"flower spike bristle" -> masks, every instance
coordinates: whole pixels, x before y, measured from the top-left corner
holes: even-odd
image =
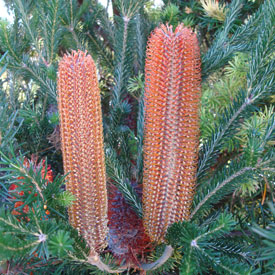
[[[172,223],[189,219],[190,209],[194,194],[198,156],[199,136],[199,109],[201,80],[200,69],[200,54],[199,45],[195,33],[190,29],[180,25],[173,31],[172,26],[163,25],[155,29],[148,42],[147,55],[145,69],[145,92],[144,96],[145,108],[144,141],[143,206],[145,228],[152,241],[159,242],[163,240],[167,229]]]
[[[107,226],[107,196],[103,139],[103,133],[100,94],[98,84],[95,64],[91,56],[81,51],[73,51],[72,54],[65,55],[59,64],[59,77],[58,81],[59,99],[59,108],[61,132],[61,139],[64,169],[64,173],[68,173],[66,186],[67,190],[74,194],[77,199],[69,209],[69,218],[70,222],[86,240],[90,246],[92,251],[98,251],[106,246]]]

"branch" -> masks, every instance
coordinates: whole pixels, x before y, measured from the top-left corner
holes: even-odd
[[[205,148],[206,146],[206,150],[199,162],[199,165],[197,173],[197,178],[200,178],[203,174],[208,168],[209,164],[209,161],[213,156],[218,149],[220,144],[220,142],[232,125],[239,117],[243,112],[253,101],[248,98],[246,98],[243,103],[237,110],[232,113],[232,115],[224,125],[222,125],[222,130],[215,134],[214,132],[212,140],[204,145]]]
[[[200,202],[193,211],[190,216],[190,221],[193,217],[206,202],[213,196],[222,188],[229,183],[238,177],[243,175],[244,174],[248,171],[251,171],[255,169],[256,168],[250,167],[245,167],[232,175],[223,181],[213,189],[210,193],[205,196],[203,200],[200,201]]]
[[[88,263],[97,267],[102,271],[103,271],[107,272],[111,274],[116,273],[121,273],[127,269],[129,267],[125,266],[124,266],[120,268],[116,269],[112,269],[107,265],[103,262],[101,260],[98,254],[91,254],[88,258]]]
[[[111,269],[107,264],[103,263],[98,254],[93,254],[93,251],[88,258],[88,262],[92,265],[96,266],[102,271],[104,271],[112,274],[113,273],[121,273],[126,270],[129,266],[125,265],[117,269]],[[141,263],[140,265],[141,269],[147,271],[156,269],[163,265],[167,260],[171,257],[174,250],[169,244],[168,246],[166,246],[164,251],[162,255],[159,259],[152,263]]]
[[[148,263],[142,263],[141,266],[142,269],[147,271],[150,270],[154,270],[160,267],[161,266],[171,257],[174,250],[172,247],[173,246],[167,245],[169,246],[166,246],[162,256],[159,259],[152,263],[146,264]]]

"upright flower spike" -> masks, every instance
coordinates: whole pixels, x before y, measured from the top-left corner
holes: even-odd
[[[65,55],[59,64],[59,76],[58,81],[59,101],[58,99],[61,131],[61,139],[63,158],[64,172],[68,174],[66,188],[75,195],[76,199],[74,203],[69,209],[69,218],[70,222],[86,240],[90,246],[92,253],[96,252],[105,247],[106,243],[107,227],[107,195],[104,154],[102,118],[100,96],[95,65],[90,55],[80,51],[74,51],[69,55]]]
[[[148,43],[145,71],[145,111],[144,134],[144,161],[143,202],[144,224],[146,230],[152,241],[162,242],[168,226],[175,222],[189,219],[191,205],[193,198],[196,178],[199,138],[199,108],[201,79],[200,72],[200,52],[196,35],[189,29],[180,24],[173,33],[172,26],[162,25],[153,32]]]

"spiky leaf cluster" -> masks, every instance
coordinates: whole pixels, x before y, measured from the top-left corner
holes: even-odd
[[[261,247],[255,251],[258,255],[257,260],[260,261],[266,261],[266,264],[267,272],[263,274],[271,274],[274,272],[275,268],[275,260],[273,254],[274,256],[275,250],[275,225],[274,220],[265,228],[263,228],[257,225],[253,226],[252,230],[261,237]],[[273,217],[275,217],[275,209],[273,204],[269,203],[271,213],[272,213]]]
[[[258,12],[258,13],[266,11],[265,15],[259,23],[262,27],[257,36],[257,38],[252,41],[254,47],[249,52],[250,59],[249,66],[249,70],[247,74],[247,78],[246,89],[240,89],[229,106],[219,113],[219,119],[212,131],[211,136],[203,145],[200,151],[200,155],[198,171],[197,175],[199,180],[203,179],[205,173],[208,172],[210,167],[215,164],[218,156],[226,141],[236,134],[237,126],[241,119],[245,119],[252,115],[255,110],[255,106],[260,103],[263,98],[270,95],[274,88],[274,76],[273,72],[274,64],[274,58],[271,57],[274,49],[274,34],[275,30],[273,25],[275,13],[275,6],[266,0]],[[253,22],[249,21],[240,27],[240,29],[235,32],[235,36],[241,33],[242,30],[249,27]],[[210,60],[212,59],[211,52],[216,48],[215,41],[212,46],[204,57]],[[203,60],[203,64],[206,65],[206,61]]]
[[[191,222],[186,222],[176,223],[169,228],[166,238],[174,247],[178,247],[182,252],[183,257],[180,266],[180,272],[183,274],[190,274],[207,273],[211,270],[213,270],[219,274],[249,274],[250,270],[249,266],[246,261],[248,260],[249,254],[245,253],[243,246],[247,245],[244,241],[230,237],[230,232],[235,228],[236,223],[231,214],[223,213],[211,217],[203,223],[199,225]],[[231,238],[232,243],[227,242],[227,238]]]

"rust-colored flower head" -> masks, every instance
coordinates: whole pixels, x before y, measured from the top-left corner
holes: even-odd
[[[106,243],[107,229],[107,195],[104,154],[102,118],[100,96],[96,72],[96,68],[91,56],[81,51],[73,51],[72,54],[65,55],[59,64],[59,74],[58,83],[59,99],[58,97],[59,106],[61,141],[63,158],[64,172],[68,173],[66,186],[67,190],[74,194],[77,199],[69,209],[69,218],[70,222],[86,240],[90,246],[92,252],[98,251],[105,247]]]
[[[108,215],[109,223],[108,248],[119,261],[129,265],[135,266],[139,266],[138,258],[144,257],[144,254],[151,250],[149,237],[145,234],[143,225],[141,220],[134,211],[130,208],[125,199],[121,193],[114,185],[110,184],[108,191]],[[136,191],[140,194],[141,190],[140,186],[134,185]]]
[[[200,68],[200,52],[196,35],[189,29],[180,24],[173,33],[172,26],[162,25],[154,31],[149,40],[148,44],[145,71],[145,113],[144,136],[144,165],[143,198],[144,226],[152,241],[162,241],[168,226],[175,222],[189,219],[191,205],[193,198],[196,178],[199,138],[199,108],[201,83]]]

